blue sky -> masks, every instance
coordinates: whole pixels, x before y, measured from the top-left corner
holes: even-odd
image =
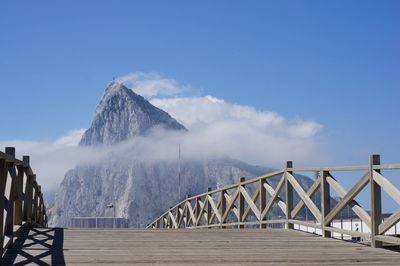
[[[400,125],[399,113],[400,79],[400,1],[158,1],[98,1],[1,1],[0,6],[0,68],[2,109],[10,115],[2,117],[0,140],[55,140],[73,129],[86,128],[90,125],[94,109],[107,84],[112,78],[138,71],[147,72],[156,71],[196,89],[196,95],[210,95],[234,104],[251,106],[260,111],[274,111],[290,120],[300,119],[316,121],[324,127],[318,136],[327,146],[332,157],[331,164],[365,164],[369,153],[381,153],[383,162],[399,163]]]

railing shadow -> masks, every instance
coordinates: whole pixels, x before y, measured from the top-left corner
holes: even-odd
[[[64,228],[25,228],[19,235],[11,246],[7,250],[3,257],[0,261],[0,265],[25,265],[29,264],[44,265],[65,265],[63,249],[64,235]]]

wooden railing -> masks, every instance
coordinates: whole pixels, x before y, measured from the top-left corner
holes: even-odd
[[[208,189],[208,192],[192,197],[188,196],[185,200],[172,207],[150,224],[146,228],[207,228],[218,227],[222,228],[231,227],[259,226],[261,228],[266,228],[268,224],[285,224],[285,228],[294,229],[294,224],[307,226],[322,230],[322,237],[332,237],[332,232],[357,237],[369,238],[372,247],[381,247],[383,242],[400,246],[400,238],[384,234],[400,220],[400,208],[384,221],[382,219],[382,205],[381,188],[400,205],[400,192],[380,171],[385,170],[400,169],[400,164],[386,165],[380,165],[380,155],[370,155],[368,166],[334,167],[304,168],[293,168],[292,162],[286,162],[286,168],[247,181],[243,178],[236,184],[214,190]],[[371,230],[371,234],[352,230],[348,230],[332,227],[331,223],[348,205]],[[338,171],[362,171],[363,175],[353,187],[347,192],[330,173]],[[314,172],[318,173],[314,183],[305,191],[293,174],[300,172]],[[368,212],[354,199],[367,185],[370,185],[370,207]],[[316,223],[307,222],[298,217],[303,207],[307,207],[316,219]],[[284,215],[279,219],[267,219],[275,203]],[[340,197],[339,202],[331,210],[331,187]],[[299,201],[294,205],[294,191],[299,197]],[[313,195],[317,195],[319,190],[320,205]],[[274,188],[271,182],[274,177],[277,184]]]
[[[22,161],[15,158],[15,148],[7,147],[4,153],[0,151],[0,195],[2,195],[0,202],[0,257],[5,250],[13,241],[13,239],[21,229],[27,226],[40,227],[47,227],[47,221],[46,210],[41,189],[36,180],[36,176],[31,169],[29,162],[29,156],[24,156]]]

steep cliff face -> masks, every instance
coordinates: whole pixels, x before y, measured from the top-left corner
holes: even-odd
[[[50,217],[49,222],[51,226],[69,226],[71,217],[112,217],[114,211],[106,206],[115,203],[116,211],[116,216],[130,219],[130,226],[145,226],[168,208],[184,198],[186,194],[194,195],[205,192],[208,187],[216,188],[236,183],[240,177],[253,178],[273,171],[273,169],[249,165],[243,162],[229,158],[211,158],[181,161],[179,168],[177,160],[151,161],[141,160],[128,156],[122,152],[114,151],[98,162],[84,165],[80,165],[66,173],[55,198],[55,203],[49,211]],[[83,135],[80,145],[85,146],[111,145],[125,141],[138,136],[145,136],[153,127],[162,127],[168,130],[186,131],[185,127],[179,123],[167,113],[153,106],[142,97],[118,83],[112,82],[107,88],[104,95],[96,109],[95,115],[91,126]],[[308,188],[312,182],[308,177],[298,177],[302,187]],[[178,168],[181,169],[181,182],[178,184]],[[272,186],[276,186],[278,180],[271,180]],[[278,214],[279,210],[275,207],[273,213]],[[182,193],[178,197],[178,185]]]
[[[111,209],[107,208],[108,204],[114,203],[113,194],[115,198],[116,216],[130,219],[130,226],[136,227],[145,226],[156,217],[185,197],[186,194],[194,195],[205,192],[208,187],[220,187],[237,182],[240,177],[252,178],[270,171],[271,169],[245,165],[243,163],[225,158],[206,161],[186,161],[181,163],[181,197],[178,199],[178,164],[171,162],[161,162],[153,163],[137,162],[128,160],[122,161],[105,160],[97,165],[80,166],[66,174],[61,186],[56,203],[52,213],[51,224],[59,226],[69,226],[70,217],[96,217],[105,216],[112,217],[113,213]]]
[[[142,136],[155,126],[157,126],[172,130],[187,130],[179,123],[167,113],[151,104],[141,96],[117,82],[111,82],[107,88],[101,100],[96,109],[93,121],[91,126],[84,134],[80,142],[82,146],[98,145],[102,144],[109,145],[124,141],[136,136]]]

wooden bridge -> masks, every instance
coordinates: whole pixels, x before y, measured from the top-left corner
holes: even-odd
[[[15,149],[7,147],[5,153],[0,152],[0,195],[4,195],[0,202],[0,216],[1,265],[66,265],[112,264],[227,265],[265,265],[288,264],[323,265],[354,264],[375,265],[379,264],[398,265],[400,261],[400,253],[379,247],[385,246],[400,247],[400,237],[387,233],[400,219],[400,210],[395,211],[386,219],[382,220],[382,189],[400,205],[400,192],[382,173],[400,169],[400,164],[381,165],[379,155],[371,155],[367,166],[309,168],[294,168],[292,162],[287,162],[284,169],[247,181],[242,177],[239,183],[207,192],[193,197],[188,196],[185,200],[172,207],[148,225],[146,229],[79,229],[47,228],[47,218],[41,191],[29,163],[29,157],[24,156],[22,161],[15,159]],[[371,229],[371,233],[342,229],[332,226],[332,221],[349,205],[355,214]],[[347,192],[332,175],[344,171],[364,172],[353,187]],[[315,181],[306,192],[296,179],[296,174],[302,172],[318,172]],[[366,187],[370,188],[370,207],[368,212],[354,199]],[[356,240],[360,237],[367,241],[355,243],[332,238],[333,233],[352,236]],[[294,230],[295,225],[305,225],[320,230],[320,235]],[[300,216],[302,208],[308,208],[316,222],[304,221]],[[272,219],[270,214],[275,204],[284,214],[278,219]],[[331,188],[342,198],[335,206],[331,208]],[[281,229],[272,229],[271,225],[283,225]]]

